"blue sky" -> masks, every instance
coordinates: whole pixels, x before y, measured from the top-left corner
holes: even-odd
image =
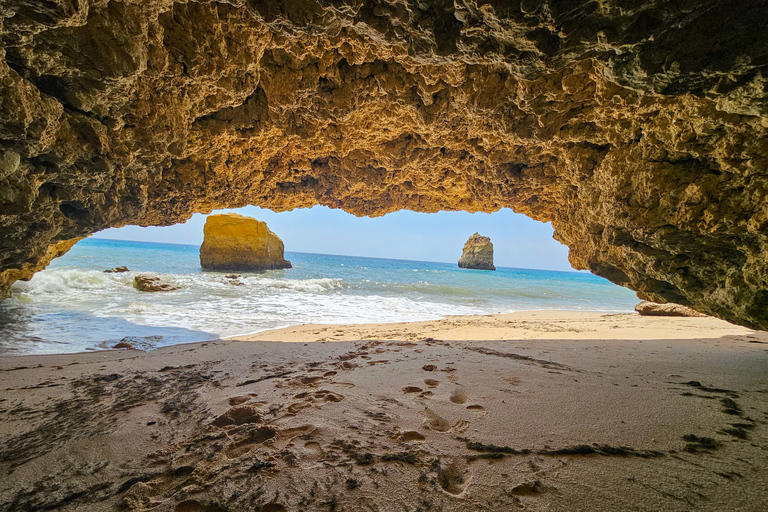
[[[466,239],[476,231],[485,236],[489,236],[494,246],[495,262],[496,266],[558,270],[572,270],[567,259],[567,248],[552,238],[552,226],[548,223],[541,223],[506,209],[493,213],[441,212],[433,214],[399,211],[378,218],[356,217],[343,211],[320,206],[278,213],[250,206],[233,210],[220,210],[213,213],[230,211],[253,217],[266,222],[271,230],[283,240],[287,251],[374,257],[455,263],[459,258]],[[205,215],[195,214],[187,223],[166,227],[148,227],[129,226],[108,229],[96,234],[95,238],[130,240],[198,245],[202,243]]]

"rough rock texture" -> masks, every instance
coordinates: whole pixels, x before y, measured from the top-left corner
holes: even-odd
[[[200,260],[202,268],[212,270],[258,270],[291,268],[291,263],[284,259],[284,245],[281,239],[268,228],[266,223],[253,218],[231,213],[208,216],[204,229],[204,241],[200,248]]]
[[[635,310],[642,316],[663,316],[686,317],[705,317],[706,315],[688,307],[682,305],[671,303],[660,304],[648,301],[643,301],[635,306]]]
[[[481,236],[476,231],[467,241],[464,245],[462,255],[458,262],[458,266],[462,268],[490,270],[496,270],[493,261],[493,245],[488,237]]]
[[[126,267],[128,266],[120,266],[109,269],[102,271],[105,273],[122,273],[131,271]]]
[[[0,299],[5,298],[9,295],[10,285],[17,280],[29,280],[35,273],[44,268],[55,258],[60,256],[65,253],[81,239],[79,237],[74,239],[59,241],[47,246],[44,252],[33,259],[24,261],[16,268],[10,268],[0,273]]]
[[[120,1],[6,0],[0,8],[0,266],[4,290],[24,265],[40,266],[54,243],[123,224],[168,225],[215,208],[252,204],[279,210],[322,204],[363,215],[380,215],[397,209],[491,211],[506,207],[554,225],[556,238],[570,247],[570,263],[638,291],[641,298],[680,303],[746,325],[768,329],[768,47],[765,43],[768,4],[762,0],[648,0],[390,1],[324,0]]]
[[[178,287],[168,283],[163,282],[161,278],[153,276],[139,275],[134,277],[134,286],[137,290],[145,292],[161,292],[178,290]]]

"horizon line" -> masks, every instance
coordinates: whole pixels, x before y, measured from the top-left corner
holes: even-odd
[[[401,258],[388,258],[373,256],[347,255],[343,254],[318,253],[299,251],[290,251],[286,250],[285,253],[305,254],[325,256],[350,257],[354,258],[377,259],[385,259],[395,261],[401,261],[421,263],[436,263],[440,264],[453,265],[454,262],[422,260],[417,260]],[[97,240],[127,242],[137,242],[150,244],[167,245],[174,245],[192,247],[200,247],[201,244],[188,244],[169,242],[162,242],[138,240],[132,240],[96,237],[92,235],[82,240]],[[497,268],[501,268],[515,270],[528,270],[554,272],[569,273],[580,273],[587,272],[598,277],[600,277],[588,270],[578,270],[574,269],[568,270],[562,270],[538,268],[513,267],[498,265]]]

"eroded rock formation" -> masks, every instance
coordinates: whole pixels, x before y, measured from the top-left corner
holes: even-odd
[[[281,239],[268,228],[266,223],[253,218],[232,213],[211,215],[207,218],[204,228],[204,241],[200,248],[200,262],[202,268],[212,270],[258,270],[291,268],[291,263],[284,258],[284,245]]]
[[[690,308],[682,305],[671,303],[660,304],[648,301],[643,301],[635,306],[635,310],[642,316],[662,316],[685,317],[701,317],[708,316]]]
[[[745,325],[768,328],[768,97],[766,87],[768,4],[760,0],[638,1],[365,1],[222,0],[133,2],[117,0],[50,1],[6,0],[0,10],[0,267],[4,292],[22,268],[38,268],[54,244],[114,225],[168,225],[215,208],[253,204],[279,210],[323,204],[361,215],[379,215],[398,209],[492,211],[507,207],[554,225],[556,238],[570,247],[570,263],[638,291],[643,299],[678,302]]]
[[[496,270],[493,261],[493,246],[489,237],[482,236],[475,232],[467,241],[464,245],[462,255],[458,262],[458,266],[462,268],[490,270]]]

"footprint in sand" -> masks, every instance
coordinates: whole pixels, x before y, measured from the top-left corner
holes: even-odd
[[[431,387],[435,387],[439,385],[439,381],[434,379],[425,379],[424,382],[427,386]]]
[[[343,400],[345,396],[326,390],[321,390],[313,392],[302,392],[293,397],[298,400],[288,406],[286,409],[289,414],[294,415],[304,409],[314,406],[318,407],[327,402],[339,402]]]
[[[262,426],[255,430],[248,432],[246,436],[242,439],[229,446],[225,451],[226,458],[232,459],[237,458],[251,451],[256,445],[261,444],[275,437],[277,431],[271,427]]]
[[[274,444],[277,449],[282,449],[291,444],[294,439],[303,436],[308,436],[314,432],[317,428],[315,425],[308,424],[297,427],[282,429],[278,431],[274,438]]]
[[[401,439],[405,442],[412,442],[416,441],[417,442],[423,441],[427,438],[422,434],[415,431],[405,431],[401,433]]]
[[[480,405],[470,405],[465,408],[468,410],[469,410],[477,412],[481,412],[485,411],[484,407]]]
[[[326,390],[321,390],[313,392],[303,392],[298,394],[293,397],[295,398],[299,398],[308,400],[314,402],[318,402],[322,403],[327,402],[339,402],[343,400],[344,396],[334,392]]]
[[[312,460],[316,460],[322,458],[324,454],[324,451],[319,443],[314,441],[308,441],[303,444],[302,450],[302,454],[304,458]]]
[[[456,404],[462,404],[466,403],[468,398],[466,392],[462,388],[458,388],[452,392],[450,396],[450,401]]]
[[[329,383],[331,385],[335,385],[343,387],[350,389],[355,387],[355,384],[347,382],[338,382],[334,381]]]
[[[250,400],[251,397],[247,395],[240,395],[242,396],[237,396],[229,398],[228,402],[230,406],[234,406],[242,404]]]
[[[323,380],[323,377],[319,376],[303,376],[301,377],[297,377],[289,381],[290,384],[298,386],[310,386],[314,387],[317,383]]]
[[[422,370],[431,372],[436,370],[437,368],[435,365],[431,364],[427,364],[422,367]]]
[[[295,402],[289,405],[286,409],[289,414],[295,415],[302,410],[307,408],[312,407],[312,403],[308,401],[301,401],[299,402]]]
[[[460,420],[453,424],[452,424],[447,420],[428,408],[425,408],[425,414],[424,425],[425,427],[438,432],[448,432],[463,433],[469,427],[470,423],[464,420]]]
[[[415,386],[407,386],[403,388],[402,389],[403,393],[407,394],[412,393],[420,393],[424,390],[423,389]]]
[[[261,415],[257,407],[253,405],[241,405],[233,407],[220,416],[215,419],[211,422],[211,426],[220,427],[237,426],[249,423],[261,423]]]
[[[432,430],[440,432],[447,432],[451,429],[451,425],[448,421],[437,414],[428,408],[425,408],[425,416],[424,423],[426,427]]]
[[[466,466],[466,462],[459,458],[457,458],[448,463],[442,464],[438,467],[437,480],[442,490],[453,496],[458,496],[463,494],[471,482],[471,476]]]

